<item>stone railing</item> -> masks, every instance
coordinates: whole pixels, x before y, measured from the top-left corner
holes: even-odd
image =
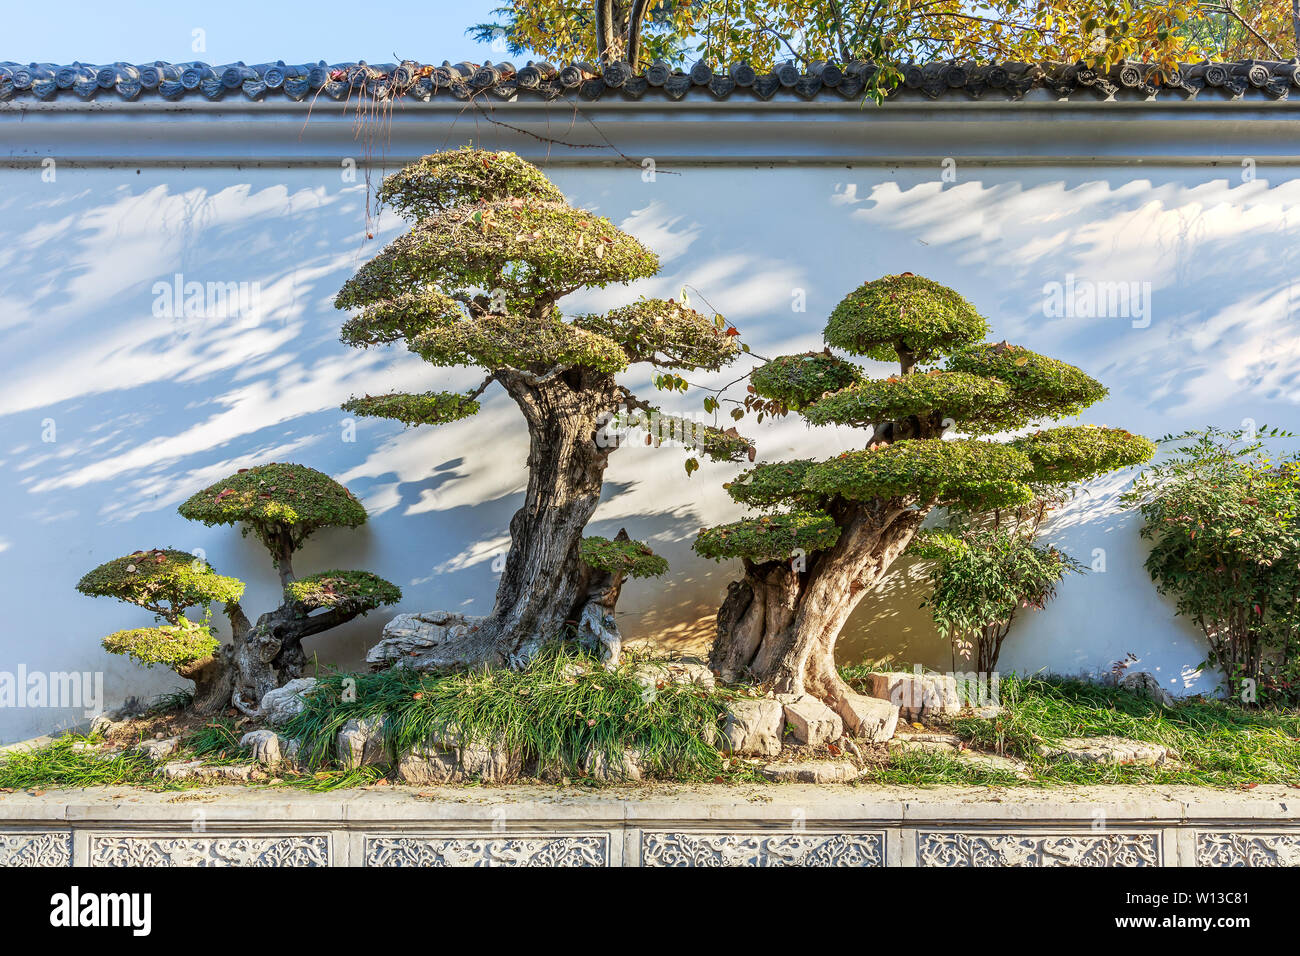
[[[0,866],[135,866],[139,865],[386,866],[1273,866],[1300,865],[1300,799],[1290,787],[1263,787],[1247,792],[1170,788],[1105,787],[1042,791],[789,786],[616,789],[581,792],[522,787],[430,790],[388,788],[320,794],[232,788],[156,793],[115,788],[0,795]]]

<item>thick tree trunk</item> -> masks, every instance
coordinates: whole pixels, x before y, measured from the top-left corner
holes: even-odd
[[[251,716],[257,714],[262,696],[282,683],[274,663],[282,648],[282,644],[274,626],[279,610],[261,615],[256,625],[251,625],[238,603],[231,603],[225,609],[232,626],[232,643],[229,654],[234,674],[230,701],[237,709]]]
[[[843,533],[833,548],[805,557],[806,568],[784,562],[747,563],[744,579],[732,583],[719,614],[711,665],[725,681],[751,680],[776,693],[808,694],[821,700],[847,720],[853,720],[846,704],[853,692],[838,674],[834,654],[836,640],[855,607],[908,545],[929,510],[886,501],[875,507],[849,506],[839,518]]]
[[[216,715],[230,706],[235,674],[228,659],[225,648],[219,648],[212,656],[178,669],[178,675],[195,683],[193,703],[190,708],[199,715]]]
[[[612,376],[583,369],[574,369],[541,382],[505,372],[499,379],[523,412],[529,430],[528,481],[524,504],[510,520],[511,544],[491,611],[467,637],[438,645],[402,662],[403,666],[424,670],[490,666],[523,667],[547,643],[561,637],[567,628],[575,627],[588,601],[593,576],[578,554],[582,535],[598,504],[611,447],[601,447],[596,440],[602,414],[615,409],[621,394]]]
[[[261,701],[267,692],[303,675],[307,658],[301,642],[306,638],[350,621],[361,613],[360,609],[337,608],[306,614],[299,604],[286,603],[272,611],[260,615],[255,625],[250,623],[238,604],[228,605],[226,610],[232,625],[232,644],[227,651],[232,673],[228,703],[250,716],[258,716]]]

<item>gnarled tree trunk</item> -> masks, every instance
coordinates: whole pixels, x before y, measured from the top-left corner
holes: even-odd
[[[836,519],[843,531],[834,547],[805,557],[802,569],[797,562],[746,562],[745,577],[732,583],[717,618],[717,634],[709,662],[725,681],[751,680],[777,693],[808,694],[821,700],[850,724],[857,723],[847,705],[854,693],[839,676],[834,653],[836,640],[853,610],[907,546],[929,510],[896,500],[870,505],[846,505]]]
[[[231,622],[233,640],[228,652],[231,672],[229,702],[249,716],[258,716],[261,701],[267,692],[303,675],[307,657],[302,645],[304,639],[347,622],[362,613],[357,608],[337,607],[308,614],[297,602],[287,602],[274,610],[260,615],[256,623],[251,625],[237,602],[226,607]]]
[[[178,676],[193,681],[195,685],[192,709],[196,714],[207,715],[215,714],[230,707],[235,673],[227,657],[228,648],[219,648],[212,656],[177,669]]]
[[[511,542],[492,611],[466,636],[424,650],[401,661],[403,666],[424,670],[451,669],[479,666],[524,667],[544,644],[560,636],[566,626],[576,625],[588,602],[593,573],[580,558],[579,547],[585,529],[598,504],[611,448],[596,442],[602,415],[614,409],[622,394],[612,376],[577,367],[546,381],[505,372],[499,378],[523,413],[529,430],[528,481],[524,504],[510,522]]]

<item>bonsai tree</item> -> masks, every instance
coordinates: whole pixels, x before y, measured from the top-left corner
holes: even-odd
[[[652,276],[658,271],[658,257],[607,220],[571,206],[538,169],[510,153],[459,150],[428,156],[385,179],[379,198],[415,223],[344,284],[334,304],[357,312],[342,326],[342,341],[363,348],[401,342],[435,367],[476,366],[487,373],[479,386],[464,393],[440,391],[355,397],[342,406],[352,414],[394,419],[409,425],[435,425],[477,414],[482,393],[498,384],[521,410],[530,435],[525,500],[510,522],[511,543],[491,613],[462,637],[403,660],[405,666],[430,669],[480,664],[520,666],[584,614],[608,569],[583,560],[596,552],[581,547],[583,531],[598,504],[608,457],[619,442],[609,440],[609,424],[653,409],[618,382],[618,374],[635,362],[672,370],[719,369],[737,354],[736,330],[672,300],[643,299],[601,315],[562,316],[559,301],[573,291]],[[684,444],[716,459],[734,459],[749,452],[749,444],[734,433],[711,428],[689,431]],[[590,613],[604,616],[604,604]]]
[[[111,596],[151,611],[162,624],[117,631],[103,639],[103,647],[111,653],[126,655],[147,666],[162,665],[195,684],[194,707],[207,712],[229,706],[231,687],[227,665],[210,624],[212,602],[235,603],[244,591],[244,584],[237,579],[216,574],[206,563],[187,552],[161,549],[135,552],[105,563],[83,575],[76,589],[87,596]],[[203,616],[197,621],[187,616],[186,611],[201,607]]]
[[[1300,670],[1300,459],[1271,455],[1264,438],[1294,437],[1276,429],[1256,433],[1209,428],[1160,439],[1173,447],[1168,458],[1143,472],[1126,497],[1126,502],[1137,506],[1144,520],[1141,534],[1154,543],[1145,565],[1160,593],[1176,597],[1178,613],[1192,619],[1205,635],[1211,650],[1207,663],[1218,667],[1244,702],[1254,702],[1270,694],[1284,702],[1296,700],[1294,682]]]
[[[326,527],[356,528],[366,521],[366,510],[345,487],[316,470],[297,464],[272,463],[242,470],[194,494],[177,509],[183,517],[210,525],[242,525],[242,534],[252,533],[269,551],[281,585],[283,602],[251,624],[237,600],[226,600],[225,609],[232,628],[232,643],[228,653],[232,684],[230,704],[254,717],[264,693],[302,675],[306,659],[302,640],[341,625],[380,606],[394,604],[401,599],[400,588],[367,571],[332,570],[297,578],[292,558],[311,534]]]
[[[1106,389],[1077,368],[1014,345],[984,343],[987,321],[955,291],[909,272],[868,282],[847,296],[833,311],[825,328],[826,343],[853,356],[898,363],[897,373],[872,378],[859,366],[828,351],[779,357],[750,372],[750,394],[737,412],[798,413],[814,425],[840,424],[864,429],[866,447],[826,460],[799,460],[759,464],[726,486],[732,498],[759,510],[756,516],[700,532],[694,548],[707,558],[741,558],[744,576],[731,584],[719,612],[711,662],[725,679],[749,678],[779,692],[814,695],[840,714],[851,730],[860,724],[855,695],[837,673],[833,649],[842,627],[865,593],[882,578],[935,507],[954,506],[978,511],[1028,504],[1035,483],[1079,480],[1148,459],[1153,450],[1148,440],[1119,429],[1071,425],[1041,430],[1005,442],[983,437],[1078,413],[1106,395]]]

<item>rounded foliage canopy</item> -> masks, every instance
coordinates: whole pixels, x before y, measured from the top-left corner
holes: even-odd
[[[488,313],[482,316],[428,329],[410,341],[409,348],[434,366],[477,366],[487,369],[511,368],[545,370],[558,366],[580,366],[609,373],[620,371],[627,366],[627,354],[611,339],[555,318],[538,318],[522,315]]]
[[[636,302],[599,315],[582,315],[573,320],[576,326],[607,338],[620,344],[630,362],[648,362],[660,367],[718,370],[740,352],[732,335],[728,335],[726,329],[698,312],[673,300],[642,299]]]
[[[288,531],[295,546],[313,532],[324,527],[357,527],[366,521],[365,509],[346,488],[323,473],[302,465],[287,463],[271,463],[244,469],[196,493],[179,506],[179,514],[210,526],[247,523],[268,547],[275,548],[275,535]]]
[[[668,563],[662,556],[656,555],[648,545],[640,541],[611,539],[600,536],[590,536],[582,538],[579,549],[581,558],[590,568],[637,578],[660,576],[668,570]]]
[[[359,571],[331,570],[299,578],[285,586],[285,598],[298,603],[308,612],[324,608],[337,608],[364,613],[384,605],[396,604],[401,598],[401,589],[371,572]]]
[[[129,629],[116,632],[104,638],[102,645],[107,652],[125,655],[148,667],[157,664],[176,669],[211,656],[219,646],[219,642],[207,626],[181,618],[177,623],[154,627]]]
[[[962,346],[979,342],[987,333],[987,322],[966,300],[952,289],[920,276],[906,273],[884,277],[864,284],[840,302],[832,312],[825,329],[825,339],[828,344],[851,353],[883,361],[894,361],[905,355],[918,364],[925,364]]]
[[[86,573],[77,584],[77,590],[89,596],[109,596],[143,607],[157,610],[166,605],[169,614],[194,606],[206,606],[213,602],[232,602],[240,599],[245,585],[237,579],[216,574],[205,562],[188,552],[166,549],[155,549],[150,551],[139,551],[107,562]]]
[[[780,356],[754,369],[750,375],[750,382],[758,396],[781,403],[791,409],[799,410],[818,400],[827,393],[833,393],[857,383],[862,377],[861,370],[856,365],[823,352],[809,352],[798,355]]]
[[[523,306],[540,298],[552,299],[583,286],[601,286],[655,275],[659,265],[657,256],[601,216],[557,202],[518,198],[450,209],[420,221],[412,230],[395,239],[345,283],[335,300],[336,307],[348,309],[394,299],[426,283],[437,282],[444,293],[455,294],[473,288],[504,289],[507,307]]]
[[[988,408],[973,417],[973,424],[987,430],[1004,430],[1022,427],[1039,416],[1062,417],[1076,414],[1106,397],[1109,391],[1100,383],[1072,365],[1038,354],[1028,349],[1004,343],[984,343],[963,349],[948,358],[946,365],[951,371],[997,379],[1007,384],[1012,392],[1010,399],[999,408]]]
[[[958,372],[935,371],[916,373],[881,379],[870,379],[823,397],[804,410],[805,417],[814,424],[838,424],[862,426],[936,413],[956,419],[963,431],[970,431],[966,422],[995,413],[1011,398],[1011,388],[995,379]]]
[[[357,315],[344,322],[339,339],[345,344],[363,348],[373,345],[390,344],[404,339],[409,340],[427,329],[440,327],[465,318],[466,312],[460,302],[433,288],[424,288],[414,291],[404,292],[389,299],[384,299],[367,306]]]
[[[344,411],[364,417],[378,417],[400,421],[407,425],[442,424],[473,416],[480,410],[479,402],[462,393],[452,392],[428,392],[420,394],[394,393],[350,399],[341,406]]]
[[[1155,447],[1150,440],[1122,429],[1086,426],[1058,426],[1015,439],[1010,444],[1028,457],[1034,467],[1030,480],[1036,484],[1065,484],[1094,477],[1111,471],[1144,463],[1154,455]]]
[[[702,530],[693,545],[694,549],[704,557],[718,560],[737,557],[758,561],[788,561],[798,552],[810,553],[831,548],[838,541],[841,530],[830,514],[814,509],[797,509],[787,512],[768,514]]]
[[[808,472],[816,463],[810,459],[799,459],[758,465],[742,473],[735,479],[724,486],[730,497],[741,503],[762,507],[795,500],[808,495],[804,482]]]
[[[466,203],[503,200],[514,197],[531,198],[547,202],[564,202],[563,195],[536,166],[507,151],[495,152],[465,148],[427,155],[386,178],[378,191],[379,200],[409,218],[424,218]]]
[[[966,486],[984,487],[989,482],[1022,482],[1032,473],[1032,463],[1022,452],[1006,444],[977,440],[909,439],[876,448],[846,453],[808,469],[804,484],[808,490],[853,500],[869,500],[879,498],[911,497],[950,500],[958,498]]]

